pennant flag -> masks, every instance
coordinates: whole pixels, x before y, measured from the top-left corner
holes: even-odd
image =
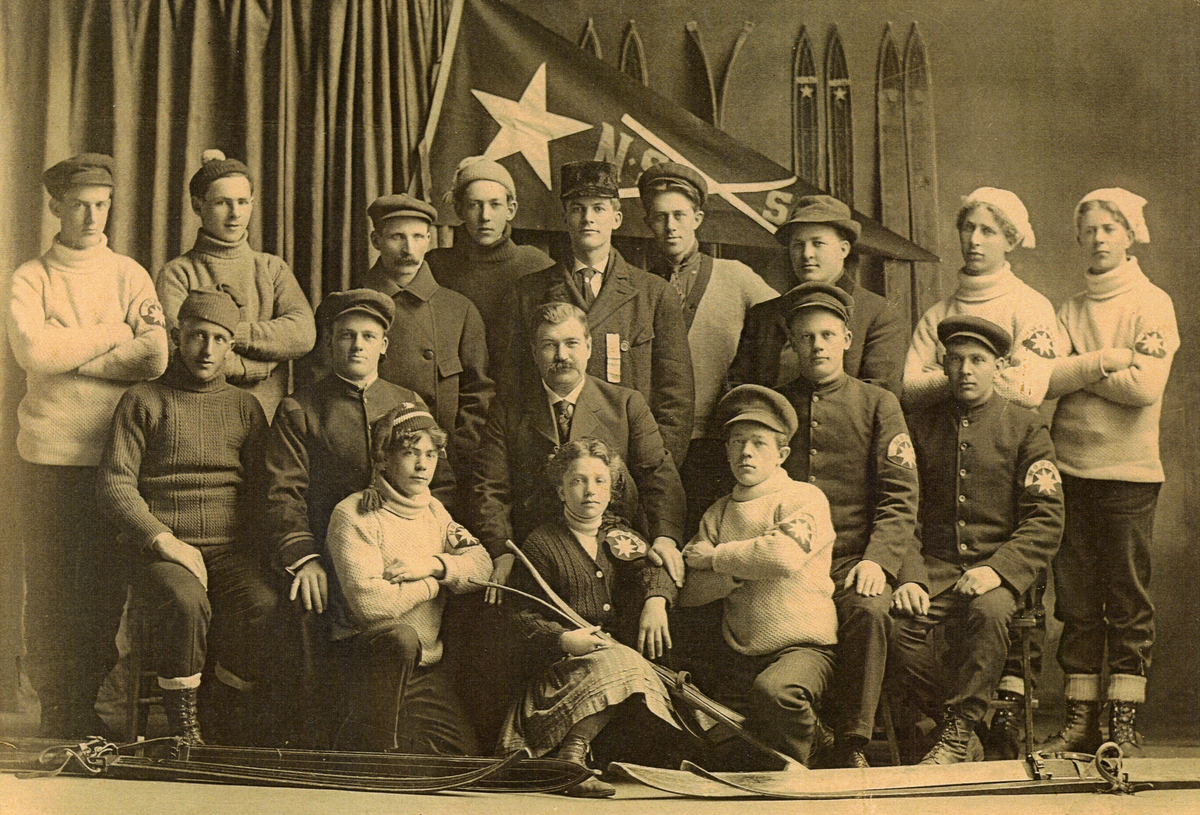
[[[822,191],[588,53],[531,18],[496,0],[455,0],[425,135],[421,143],[422,181],[427,195],[436,199],[450,189],[456,164],[465,156],[484,155],[507,166],[516,183],[521,204],[513,225],[518,229],[563,231],[558,174],[559,165],[574,160],[607,160],[617,165],[627,213],[619,234],[647,237],[635,183],[642,170],[666,159],[691,166],[706,178],[710,191],[704,230],[704,240],[744,246],[777,246],[773,235],[795,197]],[[859,249],[895,259],[936,262],[939,258],[857,211],[854,216],[863,226]]]

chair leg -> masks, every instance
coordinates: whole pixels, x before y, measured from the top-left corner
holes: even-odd
[[[1025,693],[1023,697],[1023,707],[1025,730],[1024,736],[1025,756],[1031,756],[1034,751],[1033,714],[1034,700],[1030,638],[1032,629],[1023,627],[1020,631],[1021,647],[1021,659]]]
[[[901,762],[900,753],[889,699],[886,693],[881,695],[879,702],[879,708],[883,723],[891,761],[894,766],[899,766]]]
[[[127,602],[125,612],[126,618],[125,622],[129,632],[130,649],[128,656],[128,669],[126,693],[125,738],[127,743],[135,742],[140,732],[145,732],[139,726],[142,665],[143,651],[143,633],[141,629],[141,616],[131,600]]]

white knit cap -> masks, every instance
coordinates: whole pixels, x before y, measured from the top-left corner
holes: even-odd
[[[988,204],[996,208],[1016,229],[1020,238],[1019,245],[1029,248],[1036,247],[1036,240],[1026,207],[1014,193],[1002,189],[990,187],[983,187],[977,189],[964,199],[962,208],[967,209],[978,204]]]
[[[1081,209],[1086,202],[1094,200],[1106,202],[1115,206],[1124,217],[1133,233],[1134,242],[1149,244],[1150,240],[1143,210],[1147,200],[1122,188],[1102,188],[1089,193],[1082,198],[1075,209],[1075,217],[1077,222]]]

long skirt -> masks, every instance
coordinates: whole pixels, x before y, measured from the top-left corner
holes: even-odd
[[[511,707],[500,735],[496,753],[504,756],[525,747],[536,757],[547,754],[558,746],[574,724],[609,707],[617,705],[636,694],[641,694],[648,709],[659,718],[678,728],[664,684],[647,661],[626,645],[615,644],[583,656],[568,656],[548,666],[529,686],[524,696]]]

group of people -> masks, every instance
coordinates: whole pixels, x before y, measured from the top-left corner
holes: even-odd
[[[201,226],[192,249],[153,274],[108,248],[104,228],[114,189],[111,158],[89,153],[53,165],[43,176],[60,229],[49,251],[14,272],[8,338],[27,379],[16,442],[35,496],[26,528],[26,639],[46,737],[101,733],[93,702],[116,657],[114,638],[128,591],[149,617],[155,666],[171,733],[193,743],[252,744],[279,740],[277,687],[294,684],[296,607],[325,641],[318,694],[329,745],[344,749],[551,754],[586,764],[592,742],[613,722],[682,724],[653,662],[689,671],[703,692],[742,713],[756,738],[805,766],[864,766],[881,696],[887,693],[903,722],[928,713],[939,725],[921,751],[927,764],[971,760],[992,696],[1020,697],[1029,681],[1008,657],[1011,618],[1053,564],[1069,719],[1047,749],[1095,751],[1104,701],[1109,703],[1109,738],[1134,751],[1155,628],[1147,587],[1154,503],[1163,477],[1157,438],[1162,395],[1179,340],[1170,298],[1145,277],[1130,246],[1148,241],[1141,197],[1117,188],[1087,194],[1073,215],[1086,263],[1085,289],[1058,310],[1011,271],[1009,252],[1035,243],[1026,208],[1012,192],[983,187],[966,198],[957,221],[964,264],[954,293],[928,311],[912,333],[888,300],[860,286],[846,262],[862,229],[844,203],[824,194],[800,198],[777,233],[798,284],[780,295],[746,265],[699,251],[707,183],[692,167],[666,162],[645,169],[637,183],[655,251],[649,271],[628,264],[611,242],[623,219],[616,166],[594,160],[563,165],[560,186],[569,251],[559,261],[511,239],[518,190],[502,164],[476,157],[462,161],[447,197],[463,226],[453,247],[429,250],[437,209],[409,195],[384,195],[368,207],[377,262],[313,310],[285,261],[247,245],[255,189],[247,166],[210,150],[188,186]],[[593,777],[569,791],[580,796],[611,796],[612,787]],[[551,591],[575,611],[567,618],[545,607]],[[1036,410],[1045,398],[1059,399],[1050,424]]]

